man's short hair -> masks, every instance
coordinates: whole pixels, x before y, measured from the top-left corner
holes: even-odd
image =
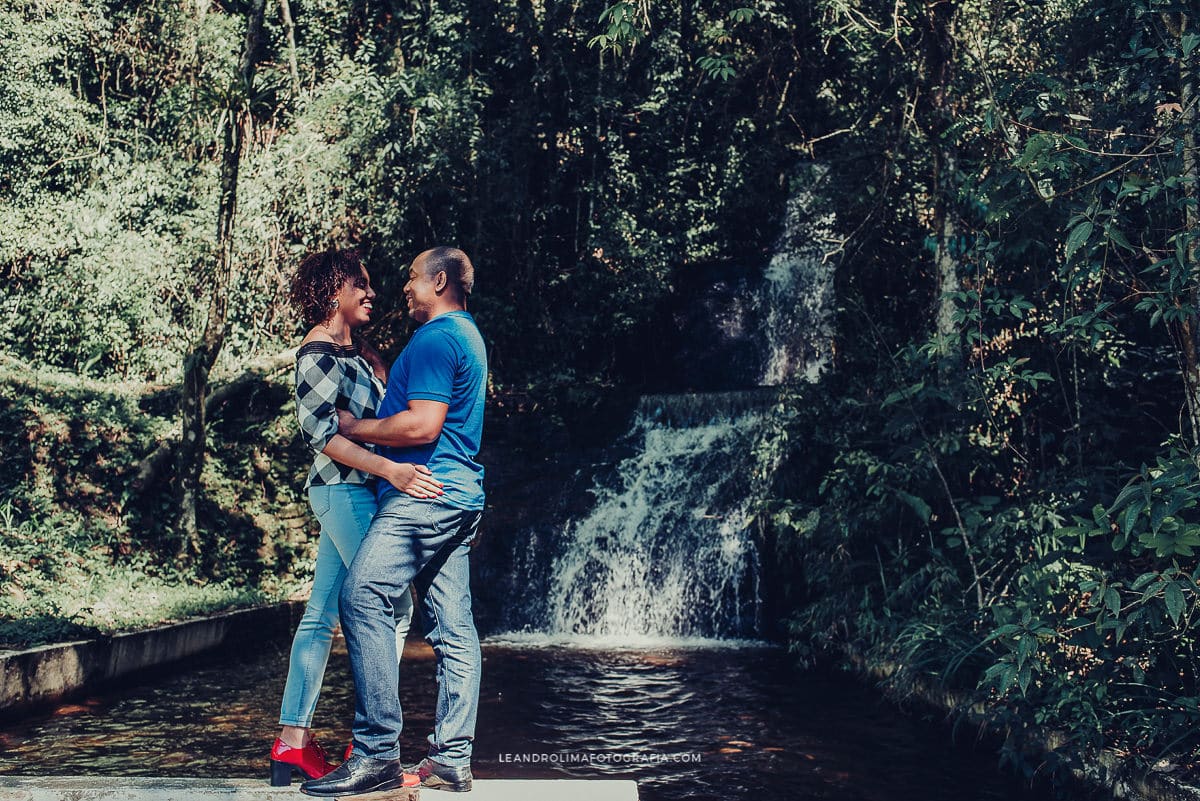
[[[461,296],[465,298],[471,294],[474,282],[474,267],[467,255],[461,249],[445,246],[429,249],[425,254],[425,265],[426,274],[432,276],[440,272],[445,272],[447,276],[447,283],[457,287]]]

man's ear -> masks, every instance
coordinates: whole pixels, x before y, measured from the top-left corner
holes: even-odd
[[[448,283],[448,277],[446,271],[439,271],[435,277],[435,291],[440,293],[445,289]]]

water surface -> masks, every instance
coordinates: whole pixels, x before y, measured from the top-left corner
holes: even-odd
[[[558,644],[536,639],[511,638],[486,642],[474,774],[479,778],[595,777],[637,779],[642,799],[722,799],[880,801],[976,801],[1033,799],[1018,780],[998,772],[995,754],[952,744],[945,730],[900,715],[868,687],[844,675],[797,671],[786,652],[758,644],[648,641],[635,648],[617,648],[598,640]],[[260,654],[205,659],[188,672],[94,697],[0,729],[0,773],[43,775],[160,775],[206,777],[265,777],[288,657],[283,647],[271,646]],[[433,655],[424,643],[408,643],[400,687],[406,718],[401,748],[414,760],[422,754],[433,716]],[[348,741],[354,700],[343,641],[337,640],[314,730],[333,754]]]

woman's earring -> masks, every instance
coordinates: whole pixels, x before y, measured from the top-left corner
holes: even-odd
[[[338,309],[340,304],[338,299],[334,299],[332,302],[332,307],[334,310]]]

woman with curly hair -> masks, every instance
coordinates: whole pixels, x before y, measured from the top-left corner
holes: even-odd
[[[296,372],[297,410],[302,436],[315,455],[305,486],[321,530],[311,595],[294,638],[280,716],[281,731],[271,750],[271,785],[288,786],[293,770],[317,779],[334,768],[309,732],[338,618],[338,595],[348,569],[376,511],[375,481],[382,480],[417,499],[441,496],[442,486],[424,465],[393,462],[338,434],[337,409],[346,409],[357,417],[373,417],[385,391],[386,369],[377,353],[355,335],[356,329],[369,322],[375,295],[368,274],[353,251],[332,249],[307,256],[299,265],[291,286],[291,300],[310,329],[298,349]],[[402,652],[412,613],[411,599],[395,608],[397,655]]]

